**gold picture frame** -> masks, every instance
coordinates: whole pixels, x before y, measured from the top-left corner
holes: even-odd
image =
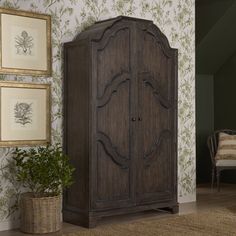
[[[30,83],[8,82],[0,82],[0,147],[18,146],[22,146],[45,145],[50,144],[51,140],[51,119],[50,115],[51,103],[51,84],[36,84]]]
[[[52,72],[52,63],[51,56],[52,58],[51,45],[51,16],[49,15],[11,9],[0,8],[0,74],[7,74],[29,75],[38,76],[51,76]]]

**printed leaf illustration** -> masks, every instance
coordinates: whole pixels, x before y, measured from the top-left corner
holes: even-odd
[[[33,37],[29,35],[26,31],[22,31],[21,35],[19,37],[19,35],[15,37],[15,44],[16,42],[15,46],[17,50],[17,54],[30,55],[32,54],[32,50],[31,50],[33,47],[34,46],[33,41]]]
[[[15,122],[20,124],[24,126],[27,124],[31,124],[32,122],[32,103],[30,104],[22,102],[23,103],[17,102],[15,105],[14,109],[15,121]]]

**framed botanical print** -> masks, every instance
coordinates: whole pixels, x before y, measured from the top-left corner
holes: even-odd
[[[32,84],[28,83],[8,82],[0,82],[0,146],[15,146],[42,145],[50,143],[50,84]]]
[[[51,19],[50,15],[47,15],[29,12],[9,9],[1,8],[0,9],[0,73],[5,74],[16,74],[40,76],[51,76]]]

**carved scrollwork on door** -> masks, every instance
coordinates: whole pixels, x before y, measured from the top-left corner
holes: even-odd
[[[167,38],[160,30],[156,25],[153,25],[152,23],[147,26],[141,27],[141,29],[144,33],[144,35],[148,35],[154,38],[155,41],[161,49],[163,53],[167,58],[171,58],[172,53],[171,50],[172,50],[170,46],[169,42]]]
[[[103,95],[101,97],[97,98],[97,107],[100,108],[106,105],[110,100],[112,96],[115,92],[117,92],[118,87],[122,84],[125,83],[130,80],[130,74],[127,72],[124,71],[119,74],[113,77],[109,83],[105,87]]]
[[[172,104],[174,103],[165,98],[161,95],[158,87],[158,83],[157,80],[155,80],[153,75],[151,73],[147,72],[144,72],[139,74],[142,79],[143,83],[147,86],[150,86],[152,88],[153,92],[153,94],[158,102],[165,108],[168,109],[172,108]]]
[[[102,132],[98,132],[97,137],[97,141],[101,143],[106,153],[111,157],[112,161],[124,169],[129,168],[130,163],[128,158],[124,156],[123,156],[118,152],[117,147],[113,145],[110,139],[106,134]]]
[[[130,35],[129,28],[130,27],[122,27],[120,28],[119,28],[115,31],[112,32],[112,34],[110,34],[108,38],[103,39],[103,36],[102,38],[98,40],[93,40],[99,42],[100,42],[100,44],[98,48],[98,51],[103,51],[108,45],[112,40],[113,39],[115,39],[117,35],[118,34],[122,31],[126,31],[126,29],[129,33]]]
[[[143,157],[146,162],[146,165],[149,166],[154,159],[154,158],[159,156],[160,147],[163,141],[167,139],[171,138],[172,132],[169,130],[163,130],[160,134],[158,138],[156,138],[150,149],[147,153],[144,154],[144,157]],[[155,154],[157,155],[154,155]]]

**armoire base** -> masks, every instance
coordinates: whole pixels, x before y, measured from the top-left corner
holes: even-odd
[[[153,204],[140,206],[136,206],[127,208],[116,209],[112,210],[101,211],[81,212],[77,212],[76,210],[70,209],[64,209],[63,212],[63,221],[69,223],[81,226],[88,228],[92,228],[96,227],[98,222],[101,218],[110,216],[121,215],[132,213],[140,212],[150,210],[162,209],[163,210],[169,211],[173,214],[175,214],[179,212],[179,205],[175,203],[171,204],[168,204],[168,208],[167,206],[166,208],[167,204]]]

